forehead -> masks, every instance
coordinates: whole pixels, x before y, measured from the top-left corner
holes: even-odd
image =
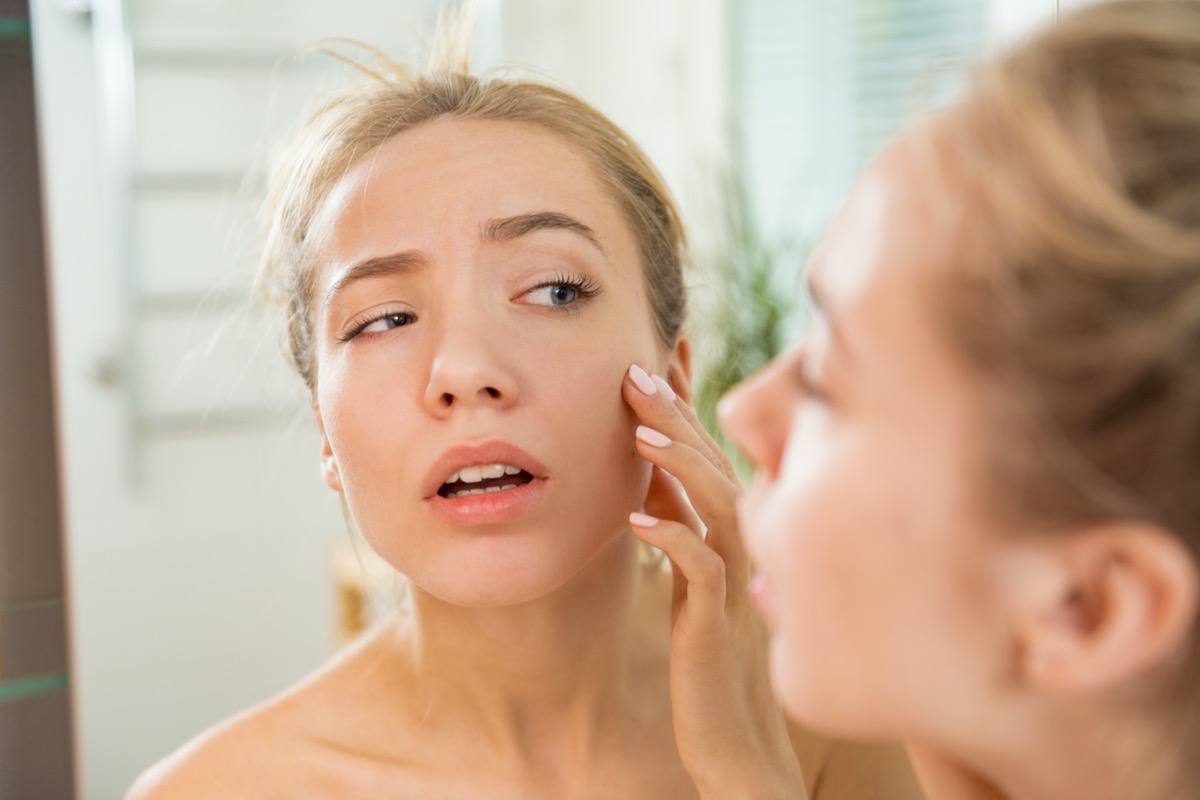
[[[890,145],[867,169],[812,258],[808,278],[815,291],[832,309],[870,308],[868,314],[888,316],[888,308],[911,308],[931,301],[933,282],[951,268],[961,199],[954,196],[931,149],[927,128],[917,127]]]
[[[389,139],[348,170],[321,203],[309,229],[313,244],[328,255],[349,258],[368,256],[378,247],[412,248],[433,246],[439,235],[474,232],[480,221],[546,211],[561,212],[580,219],[594,229],[602,240],[633,240],[623,215],[587,160],[558,136],[528,122],[442,118],[421,124]]]

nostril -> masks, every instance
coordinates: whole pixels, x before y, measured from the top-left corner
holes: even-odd
[[[440,401],[443,406],[448,408],[454,406],[458,401],[458,395],[453,392],[443,392],[440,397]],[[492,387],[483,387],[480,391],[486,394],[487,397],[494,400],[501,399],[504,395],[499,389]]]

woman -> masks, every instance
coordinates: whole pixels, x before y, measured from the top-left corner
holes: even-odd
[[[367,542],[409,579],[411,601],[405,610],[297,688],[211,731],[146,775],[134,797],[734,797],[804,797],[802,766],[816,797],[915,797],[906,764],[894,751],[840,748],[810,735],[792,741],[766,680],[766,631],[751,612],[745,589],[748,568],[734,529],[736,485],[728,465],[690,410],[688,343],[682,332],[684,235],[669,195],[644,155],[606,118],[570,94],[529,82],[472,78],[462,61],[423,76],[385,64],[366,85],[333,100],[310,121],[276,174],[261,274],[264,287],[285,313],[292,360],[311,391],[326,484],[341,495]],[[683,553],[692,581],[647,563],[629,526],[632,513],[644,540]]]
[[[810,266],[809,281],[819,320],[804,341],[735,390],[722,404],[723,424],[758,465],[758,478],[740,507],[744,533],[760,576],[753,594],[773,626],[770,674],[787,713],[802,723],[838,735],[906,738],[911,743],[929,797],[1186,799],[1200,796],[1196,617],[1200,536],[1200,4],[1192,0],[1147,0],[1090,7],[984,67],[965,99],[902,135],[867,172]]]

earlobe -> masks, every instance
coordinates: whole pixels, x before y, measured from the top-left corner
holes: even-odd
[[[691,383],[691,359],[690,342],[685,335],[680,334],[671,355],[666,377],[675,393],[690,405],[693,401],[693,395]]]
[[[319,404],[314,404],[313,409],[321,440],[321,470],[323,479],[327,486],[338,493],[344,493],[338,464],[331,447],[325,428]]]
[[[1064,535],[1063,543],[1053,553],[1062,578],[1055,595],[1047,597],[1028,618],[1021,636],[1021,673],[1028,686],[1056,693],[1084,693],[1102,691],[1137,679],[1157,667],[1167,666],[1185,646],[1196,615],[1198,572],[1189,552],[1177,538],[1155,526],[1141,523],[1120,523]]]

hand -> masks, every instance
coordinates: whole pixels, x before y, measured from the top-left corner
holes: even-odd
[[[634,535],[665,552],[672,564],[673,584],[670,681],[676,739],[682,762],[704,797],[804,798],[806,793],[781,709],[770,689],[767,661],[769,636],[765,623],[752,610],[748,592],[751,568],[737,529],[735,502],[741,490],[730,462],[699,422],[689,404],[677,397],[662,377],[651,378],[636,365],[630,369],[623,386],[623,396],[643,424],[637,431],[637,451],[655,467],[643,514],[630,515]]]

